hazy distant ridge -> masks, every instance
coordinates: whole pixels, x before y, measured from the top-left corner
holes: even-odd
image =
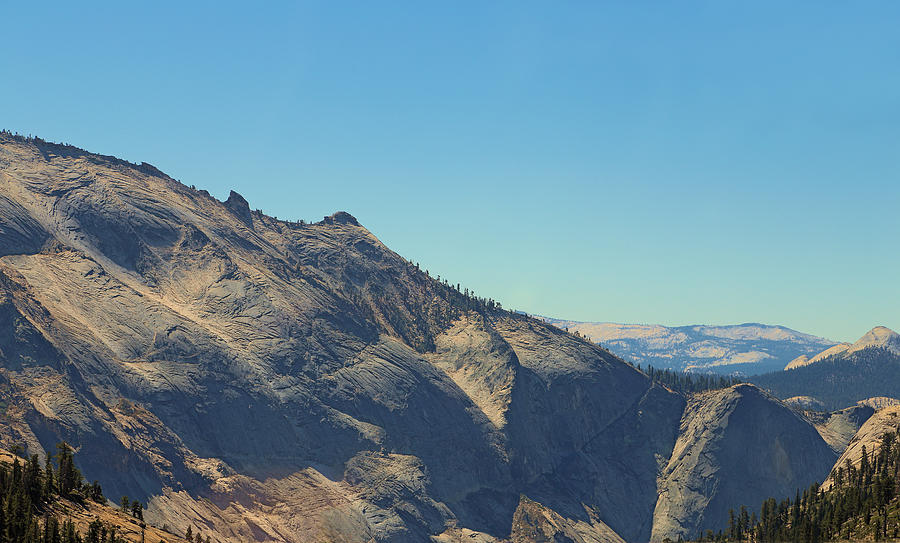
[[[837,343],[830,340],[779,326],[751,323],[724,326],[696,325],[673,327],[650,324],[626,324],[603,322],[584,322],[545,318],[551,324],[585,335],[626,360],[644,365],[687,371],[707,371],[726,374],[737,372],[754,374],[783,369],[789,362],[801,356],[812,356]]]

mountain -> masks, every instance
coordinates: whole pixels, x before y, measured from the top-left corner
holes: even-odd
[[[848,348],[847,352],[848,354],[860,351],[869,348],[879,348],[884,349],[900,356],[900,335],[888,328],[883,326],[877,326],[868,332]]]
[[[602,345],[615,354],[634,363],[663,369],[668,368],[681,371],[698,371],[725,374],[741,373],[749,375],[783,369],[789,361],[801,356],[811,356],[835,344],[830,340],[798,332],[785,327],[752,323],[737,325],[716,326],[698,325],[671,327],[659,325],[624,324],[598,322],[580,322],[544,318],[547,322],[571,332],[577,332]]]
[[[841,343],[833,346],[812,357],[801,355],[790,362],[784,369],[789,370],[809,365],[834,356],[851,354],[867,348],[882,348],[900,356],[900,335],[886,327],[878,326],[868,332],[853,344]]]
[[[477,298],[432,277],[386,247],[351,215],[341,211],[314,223],[277,220],[255,210],[236,192],[223,201],[173,180],[147,163],[135,164],[68,146],[0,134],[0,446],[21,445],[38,456],[61,440],[75,446],[80,469],[112,496],[126,495],[147,502],[146,519],[181,528],[192,524],[219,541],[351,542],[494,541],[646,541],[675,535],[675,531],[655,525],[661,489],[677,488],[678,478],[704,475],[715,495],[735,495],[747,481],[731,436],[758,435],[759,421],[743,416],[745,404],[771,416],[767,431],[779,437],[779,447],[749,447],[745,463],[777,469],[799,485],[823,478],[821,457],[835,454],[808,423],[756,388],[745,384],[721,393],[721,401],[700,402],[662,386],[605,349],[538,320],[503,310],[491,299]],[[668,489],[664,507],[684,533],[723,521],[715,496],[680,498]],[[709,474],[677,463],[683,449],[715,452],[719,439],[728,452]],[[694,436],[694,420],[717,420],[721,431]]]
[[[876,327],[854,343],[830,348],[811,358],[804,364],[792,363],[783,371],[750,377],[750,381],[768,390],[780,398],[789,398],[793,396],[808,396],[823,403],[826,410],[835,410],[854,405],[859,401],[874,397],[900,398],[900,351],[897,334],[884,327]]]

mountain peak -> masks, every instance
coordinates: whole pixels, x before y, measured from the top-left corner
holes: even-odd
[[[872,347],[884,348],[900,355],[900,335],[888,328],[883,326],[876,326],[864,335],[849,348],[849,352],[853,352]]]
[[[864,338],[868,337],[881,338],[893,338],[900,337],[900,335],[891,329],[884,326],[877,326],[873,328],[863,336]]]

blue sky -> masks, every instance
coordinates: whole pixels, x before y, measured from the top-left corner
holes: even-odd
[[[339,209],[348,210],[393,249],[434,272],[517,309],[569,319],[673,324],[762,322],[785,325],[838,340],[854,340],[876,324],[900,329],[900,68],[900,4],[893,2],[678,2],[266,3],[262,8],[243,3],[91,3],[87,6],[0,1],[3,52],[0,56],[0,127],[155,165],[172,176],[223,198],[232,187],[258,208],[282,218],[316,220]]]

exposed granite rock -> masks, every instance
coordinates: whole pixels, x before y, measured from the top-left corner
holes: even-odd
[[[512,543],[624,543],[624,540],[588,511],[589,515],[588,520],[574,520],[563,517],[559,513],[523,496],[513,518],[513,524],[511,538]]]
[[[900,405],[891,405],[875,412],[859,429],[834,465],[834,469],[845,467],[848,462],[853,466],[858,467],[862,458],[863,448],[870,455],[878,449],[885,433],[900,431]],[[830,488],[834,482],[830,475],[822,486],[824,490]]]
[[[339,211],[329,216],[325,217],[323,220],[323,224],[344,224],[354,226],[360,226],[360,225],[356,218],[350,214],[344,211]]]
[[[231,190],[227,199],[224,203],[226,208],[231,211],[234,215],[247,225],[252,225],[252,217],[249,204],[245,198],[235,191]]]
[[[891,397],[881,396],[876,396],[864,399],[857,402],[858,405],[863,406],[870,407],[876,410],[882,409],[886,407],[900,405],[900,400]]]
[[[743,504],[753,508],[770,496],[787,496],[815,481],[824,480],[837,456],[805,419],[752,385],[741,385],[700,395],[689,403],[681,423],[681,433],[671,458],[660,479],[660,492],[654,515],[652,540],[659,541],[668,536],[675,540],[679,535],[687,539],[696,537],[705,529],[719,530],[727,524],[729,510]]]
[[[782,400],[785,404],[799,412],[806,412],[810,411],[819,412],[824,412],[826,409],[824,403],[814,397],[808,396],[795,396]]]
[[[791,361],[784,369],[789,370],[811,365],[833,357],[846,358],[855,353],[865,349],[876,348],[884,349],[896,355],[900,355],[900,335],[885,326],[876,326],[865,334],[853,344],[845,343],[834,345],[814,356],[810,357],[803,355]]]

